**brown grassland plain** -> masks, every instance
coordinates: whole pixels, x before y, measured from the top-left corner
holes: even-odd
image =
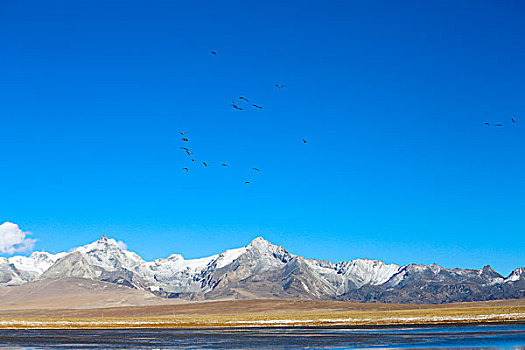
[[[458,303],[439,305],[420,305],[340,302],[334,301],[288,300],[265,300],[240,300],[197,302],[182,304],[177,304],[80,309],[44,309],[0,310],[0,328],[43,328],[54,329],[77,328],[225,328],[250,327],[329,327],[395,325],[486,323],[525,323],[525,299],[483,302]]]

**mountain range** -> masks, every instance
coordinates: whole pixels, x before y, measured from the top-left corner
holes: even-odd
[[[204,258],[185,260],[182,255],[174,254],[165,259],[159,259],[149,262],[144,260],[138,255],[125,249],[115,240],[103,236],[99,240],[68,252],[53,254],[45,252],[35,252],[28,257],[18,256],[7,258],[0,257],[0,287],[16,286],[50,280],[85,279],[115,284],[149,292],[157,296],[185,300],[252,299],[265,298],[332,300],[364,302],[409,303],[440,303],[525,298],[525,267],[517,268],[506,278],[487,266],[480,269],[447,269],[435,264],[429,265],[411,264],[403,266],[388,264],[378,260],[360,259],[336,263],[324,260],[308,259],[290,253],[280,246],[274,245],[260,237],[255,239],[245,247],[228,250],[223,253]]]

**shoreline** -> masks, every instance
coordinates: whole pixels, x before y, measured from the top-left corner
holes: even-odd
[[[99,330],[110,329],[206,329],[214,330],[257,329],[287,328],[294,329],[338,329],[355,328],[359,329],[382,328],[417,327],[469,326],[525,324],[525,313],[518,314],[496,315],[492,317],[475,317],[449,318],[445,317],[437,319],[433,317],[429,318],[422,317],[412,318],[391,318],[363,319],[354,318],[350,319],[336,319],[324,318],[314,319],[282,318],[244,319],[194,318],[189,319],[181,318],[145,318],[141,319],[131,318],[75,319],[0,319],[0,329],[6,330],[11,329],[47,329],[51,330],[66,329],[95,329]]]
[[[481,322],[419,323],[409,324],[411,323],[395,324],[364,324],[342,325],[314,325],[310,326],[300,325],[296,326],[290,325],[282,326],[278,325],[272,326],[271,325],[265,326],[232,326],[228,327],[220,326],[213,327],[207,326],[175,326],[161,325],[149,327],[145,325],[129,326],[101,327],[95,326],[91,327],[87,327],[80,325],[77,326],[51,327],[46,326],[42,327],[29,327],[25,326],[5,327],[0,327],[0,331],[5,330],[42,330],[46,331],[61,330],[97,330],[101,331],[108,330],[138,330],[142,329],[147,330],[194,330],[215,331],[222,330],[226,331],[259,330],[284,329],[313,330],[317,329],[321,330],[325,329],[342,330],[346,329],[359,330],[384,329],[417,328],[463,327],[478,326],[494,326],[525,325],[525,321],[496,321],[492,322]]]

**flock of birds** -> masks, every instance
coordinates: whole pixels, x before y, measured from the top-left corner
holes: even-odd
[[[179,148],[184,151],[190,158],[189,158],[191,162],[197,162],[197,161],[194,157],[194,153],[191,152],[189,148],[184,145]],[[184,136],[181,138],[182,142],[189,143],[189,140],[187,136],[186,137],[187,132],[180,132],[181,136]],[[202,165],[207,168],[209,165],[206,161],[201,161]],[[260,169],[256,167],[252,167],[251,170],[256,172],[260,172]],[[191,170],[187,167],[183,167],[182,170],[188,172]],[[226,163],[221,163],[220,166],[225,167],[230,166]],[[249,184],[252,182],[250,181],[244,181],[245,184]],[[303,139],[303,143],[307,143],[307,140]]]
[[[251,108],[261,110],[264,108],[260,105],[252,102],[245,97],[241,96],[233,99],[231,105],[233,109],[240,111]],[[204,161],[199,162],[195,159],[194,154],[187,146],[189,145],[189,140],[187,136],[187,132],[180,132],[182,142],[185,143],[179,148],[187,154],[191,162],[201,163],[206,169],[210,165]],[[280,90],[285,86],[281,84],[273,83],[274,87]],[[260,169],[256,167],[252,167],[251,170],[255,172],[260,172]],[[183,167],[182,170],[186,172],[190,171],[189,167]],[[225,167],[230,166],[226,163],[221,163],[220,166]],[[211,54],[215,56],[218,55],[216,51],[212,50]],[[302,141],[305,144],[309,142],[303,138]],[[244,181],[245,184],[250,184],[252,181]]]
[[[251,102],[245,97],[241,96],[233,99],[232,98],[231,107],[236,110],[241,111],[252,108],[259,110],[263,110],[263,107],[257,103]],[[190,151],[188,147],[182,145],[181,149],[185,151],[190,158],[191,162],[196,162],[198,161],[194,158],[194,154]],[[500,122],[492,123],[488,121],[483,123],[486,127],[503,127],[504,125]],[[186,136],[186,132],[179,132],[183,136],[182,141],[187,143],[190,141]],[[280,90],[285,86],[281,84],[273,83],[274,87]],[[517,126],[518,121],[515,117],[511,118],[512,125]],[[251,170],[259,173],[260,169],[252,166]],[[228,167],[228,163],[221,163],[220,165],[223,167]],[[187,167],[185,167],[181,170],[188,172],[191,170]],[[201,162],[204,167],[208,167],[208,164],[204,161]],[[214,56],[218,55],[216,51],[212,50],[211,53]],[[303,138],[302,141],[305,144],[309,142]],[[244,181],[245,184],[250,184],[252,181]]]
[[[258,109],[262,111],[263,107],[259,105],[250,103],[248,99],[242,96],[237,99],[232,99],[232,107],[237,110],[243,110],[247,108],[248,107],[253,107]]]
[[[483,124],[489,127],[493,126],[494,127],[502,127],[505,126],[501,123],[497,123],[491,124],[490,122],[486,122]],[[512,125],[517,126],[517,119],[511,117]]]

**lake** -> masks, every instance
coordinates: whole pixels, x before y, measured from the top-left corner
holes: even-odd
[[[495,325],[459,326],[388,327],[329,329],[264,328],[224,329],[146,329],[110,330],[0,330],[0,349],[174,349],[186,348],[191,349],[349,349],[379,348],[390,349],[502,349],[525,350],[525,325]]]

